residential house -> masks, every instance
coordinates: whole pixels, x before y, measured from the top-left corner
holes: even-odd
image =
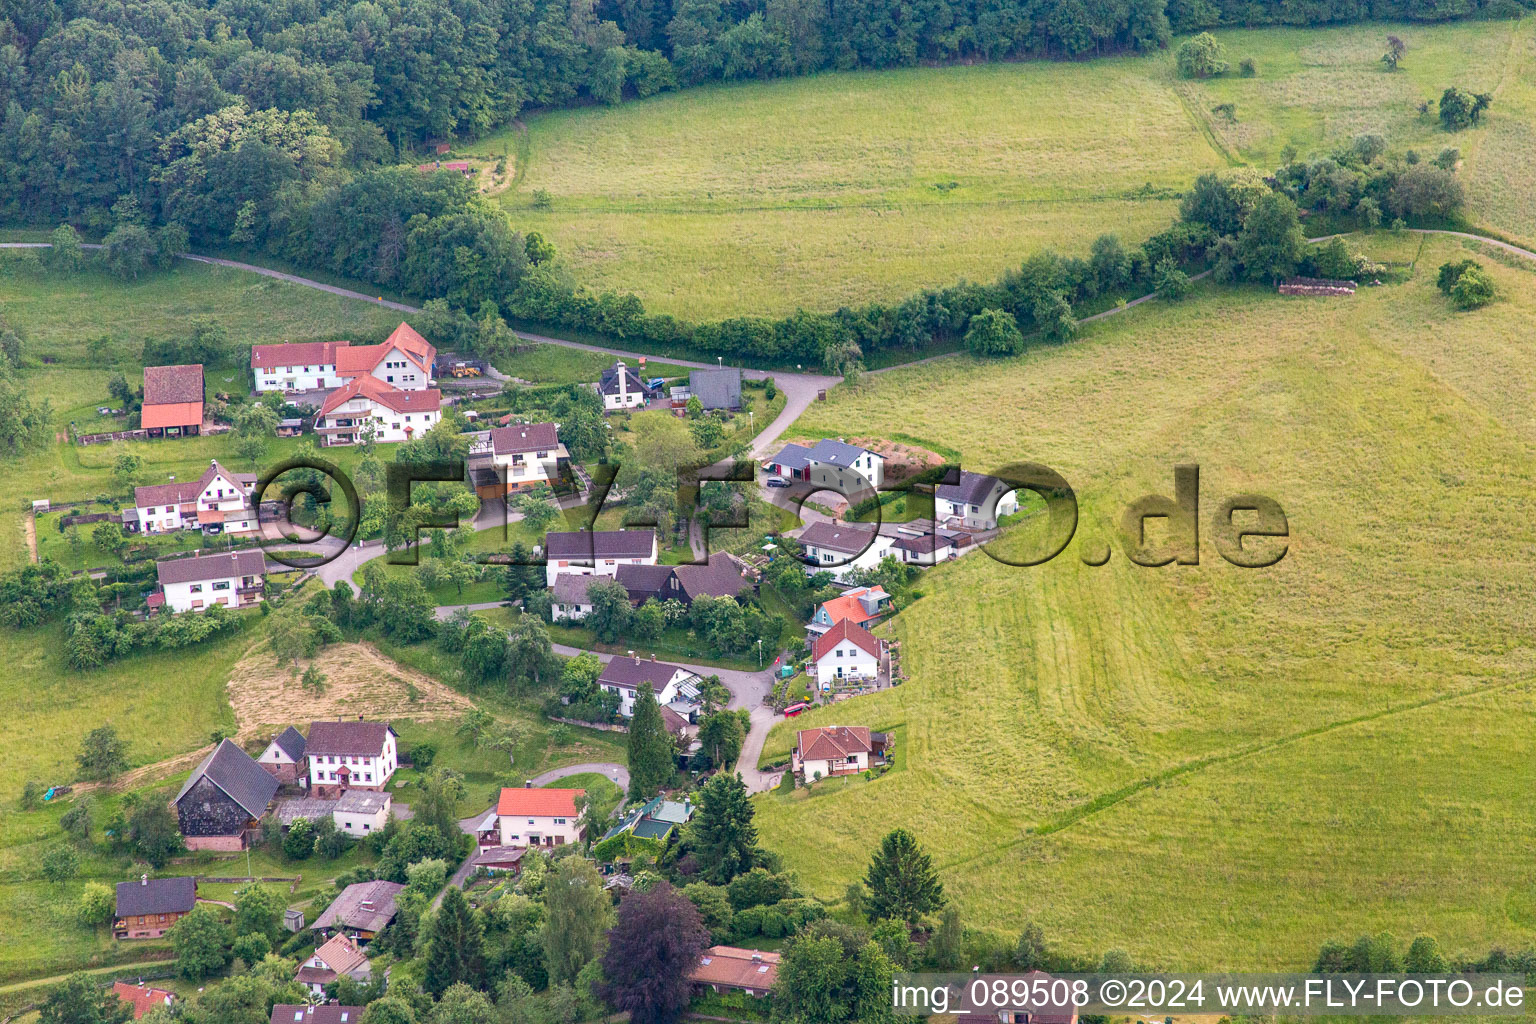
[[[935,518],[937,522],[951,526],[983,531],[996,529],[999,518],[1017,513],[1017,501],[1014,489],[1003,480],[993,476],[961,471],[955,484],[939,484],[935,490]]]
[[[307,779],[307,761],[305,757],[306,741],[302,733],[290,725],[274,738],[258,758],[258,763],[281,783],[293,785],[298,783],[301,778]]]
[[[269,1024],[356,1024],[362,1017],[366,1007],[342,1005],[335,1003],[304,1004],[275,1004],[272,1009]]]
[[[658,551],[655,533],[651,530],[620,530],[612,531],[547,532],[544,543],[544,556],[546,560],[546,585],[552,587],[560,574],[591,574],[615,577],[621,564],[656,564]]]
[[[552,589],[551,619],[556,622],[569,621],[580,621],[593,611],[593,604],[588,595],[589,586],[606,577],[571,573],[563,573],[556,577]]]
[[[152,534],[183,530],[200,529],[207,535],[250,533],[258,529],[259,521],[253,502],[253,493],[257,478],[254,474],[230,473],[215,460],[211,460],[208,469],[197,479],[136,487],[134,493],[134,508],[123,510],[124,531]]]
[[[133,1011],[133,1019],[138,1020],[156,1008],[162,1007],[169,1008],[175,1001],[174,993],[140,984],[136,985],[116,980],[112,986],[112,990],[119,1000],[131,1004]]]
[[[871,767],[877,757],[883,755],[889,744],[889,734],[873,733],[866,727],[835,726],[803,730],[797,733],[797,742],[793,757],[792,769],[808,780],[863,772]]]
[[[152,608],[163,606],[173,613],[202,610],[215,605],[238,608],[256,605],[263,600],[265,564],[265,555],[259,548],[162,559],[155,563],[159,588],[147,603]]]
[[[1035,970],[1023,976],[1023,986],[1030,992],[1046,993],[1045,1004],[1026,1009],[1006,1009],[964,1013],[956,1015],[956,1024],[1078,1024],[1078,1009],[1069,999],[1059,1002],[1054,1001],[1054,997],[1066,989],[1062,986],[1052,984],[1055,979],[1041,971]]]
[[[707,990],[717,993],[737,991],[756,997],[768,996],[776,980],[780,959],[780,953],[758,951],[726,946],[713,946],[703,951],[698,964],[689,974],[689,979],[698,993]]]
[[[359,942],[371,941],[392,921],[397,911],[396,900],[406,886],[381,879],[349,884],[309,927],[323,935],[343,935]]]
[[[973,540],[969,534],[939,528],[932,531],[898,530],[888,552],[906,564],[924,566],[932,566],[956,558],[970,549]]]
[[[541,423],[501,426],[490,431],[492,464],[499,478],[500,490],[489,497],[496,497],[533,488],[543,484],[553,487],[569,463],[569,453],[558,437],[557,425],[542,421]]]
[[[141,425],[152,437],[194,435],[199,433],[203,418],[204,396],[204,370],[201,364],[145,367],[144,374]]]
[[[676,600],[688,606],[698,597],[705,595],[737,598],[753,589],[753,584],[743,576],[735,560],[728,553],[716,552],[709,557],[706,563],[670,566],[658,565],[619,565],[615,578],[626,590],[631,601],[637,605],[653,598],[659,601]]]
[[[159,938],[179,919],[194,909],[196,901],[196,880],[190,877],[156,878],[141,875],[139,881],[117,882],[113,932],[117,939]]]
[[[741,388],[742,376],[740,368],[717,367],[691,370],[689,388],[691,397],[697,397],[705,410],[740,410],[742,406]]]
[[[392,796],[389,792],[357,789],[349,789],[342,793],[332,811],[332,818],[338,830],[357,838],[363,838],[384,828],[390,819],[392,808]]]
[[[829,571],[835,579],[842,580],[852,571],[857,569],[870,570],[876,568],[889,551],[893,543],[892,539],[881,535],[873,528],[833,521],[829,522],[816,522],[805,528],[798,539],[805,550],[807,573],[813,574],[819,571]]]
[[[441,393],[438,389],[402,390],[381,382],[375,376],[361,374],[328,395],[315,418],[315,430],[324,446],[358,444],[370,424],[375,441],[385,443],[408,441],[423,434],[441,419]]]
[[[880,642],[864,628],[845,619],[827,630],[812,645],[811,662],[818,685],[827,686],[835,681],[872,680],[878,677],[880,658]]]
[[[696,673],[685,667],[656,661],[654,655],[648,660],[632,655],[612,657],[604,667],[597,681],[598,686],[618,695],[620,699],[619,713],[626,718],[633,717],[639,686],[648,682],[658,703],[667,707],[674,702],[686,684],[697,697],[699,678]]]
[[[801,481],[818,488],[831,489],[855,502],[871,495],[881,487],[884,479],[884,457],[872,451],[838,440],[824,439],[809,447],[789,443],[763,465],[769,473],[794,481]]]
[[[813,642],[837,623],[846,620],[867,628],[869,624],[876,621],[891,609],[891,596],[880,586],[851,588],[838,597],[827,601],[818,606],[806,628],[809,639]]]
[[[639,807],[630,811],[601,838],[606,840],[625,833],[630,833],[641,838],[665,841],[672,831],[691,820],[695,809],[690,800],[670,801],[659,795]]]
[[[387,723],[336,720],[312,722],[306,746],[311,792],[315,797],[338,797],[348,789],[382,791],[396,769],[398,761],[398,736]]]
[[[505,788],[501,790],[497,805],[499,839],[501,847],[551,847],[578,842],[580,838],[578,799],[585,797],[584,789],[533,788],[531,784],[522,788]]]
[[[634,369],[629,368],[622,360],[602,371],[598,390],[603,399],[605,411],[618,411],[642,407],[651,396],[652,392]]]
[[[365,984],[371,977],[371,965],[367,957],[356,943],[345,934],[338,934],[328,940],[305,959],[297,971],[295,979],[308,988],[314,996],[323,996],[325,985],[335,982],[339,977],[347,976]]]
[[[278,781],[231,740],[226,738],[195,768],[174,800],[181,834],[188,850],[238,851],[244,848],[250,831],[264,814],[278,788]]]
[[[374,345],[356,345],[340,342],[262,345],[252,346],[251,364],[257,391],[301,392],[339,388],[361,376],[370,376],[396,390],[414,391],[429,389],[437,350],[403,321],[382,344]]]
[[[474,858],[474,866],[482,868],[490,874],[504,873],[519,874],[521,869],[521,862],[527,851],[527,847],[510,847],[492,846],[479,849]]]

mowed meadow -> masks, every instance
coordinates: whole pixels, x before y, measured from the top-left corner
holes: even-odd
[[[1083,255],[1094,236],[1113,231],[1132,244],[1165,227],[1177,210],[1177,194],[1203,172],[1243,164],[1272,169],[1289,147],[1305,158],[1367,131],[1383,134],[1394,151],[1414,147],[1431,157],[1447,144],[1463,149],[1474,217],[1517,235],[1536,238],[1536,186],[1526,171],[1536,150],[1536,18],[1523,21],[1222,31],[1233,74],[1207,83],[1183,81],[1175,73],[1173,51],[1084,62],[1030,62],[819,75],[789,80],[699,87],[614,107],[551,111],[467,148],[477,156],[506,156],[517,165],[514,186],[501,195],[520,225],[556,242],[581,281],[596,290],[634,291],[654,310],[695,318],[782,313],[893,299],[929,286],[992,278],[1042,247]],[[1497,95],[1485,126],[1450,137],[1416,107],[1452,84]],[[1410,50],[1400,72],[1388,74],[1378,60],[1388,31],[1405,37]],[[1258,75],[1241,79],[1235,69],[1245,55],[1256,60]],[[1212,106],[1235,103],[1235,123],[1212,114]]]
[[[1054,467],[1075,487],[1082,511],[1077,538],[1056,561],[1026,570],[976,554],[932,570],[893,625],[911,682],[795,721],[904,729],[899,771],[879,780],[758,798],[761,835],[818,895],[833,898],[861,871],[880,835],[898,825],[916,831],[971,925],[1014,936],[1031,919],[1055,942],[1086,953],[1120,947],[1148,967],[1241,969],[1309,966],[1321,942],[1387,929],[1404,938],[1426,931],[1465,954],[1536,941],[1536,817],[1528,797],[1536,783],[1536,647],[1530,629],[1536,546],[1536,371],[1531,370],[1536,273],[1484,257],[1503,295],[1492,307],[1455,314],[1433,285],[1437,266],[1468,251],[1447,239],[1381,234],[1363,240],[1377,258],[1416,262],[1409,279],[1340,299],[1285,298],[1258,287],[1201,291],[1180,306],[1156,302],[1090,327],[1078,341],[985,366],[963,356],[867,377],[810,410],[796,425],[818,436],[905,436],[960,452],[973,470],[1029,459]],[[1137,496],[1172,493],[1174,465],[1200,465],[1201,564],[1150,569],[1129,564],[1112,525]],[[1247,491],[1272,496],[1289,517],[1289,553],[1272,569],[1237,569],[1216,555],[1209,522],[1222,498]],[[769,737],[767,758],[785,755],[794,733],[783,724]],[[1110,540],[1115,551],[1107,566],[1089,567],[1080,556]]]

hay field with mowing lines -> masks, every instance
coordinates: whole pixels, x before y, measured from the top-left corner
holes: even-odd
[[[796,426],[822,436],[908,434],[960,452],[973,470],[1028,458],[1054,467],[1075,486],[1082,511],[1077,540],[1051,564],[1013,569],[978,553],[931,571],[889,632],[901,640],[909,684],[792,722],[905,727],[901,773],[821,794],[758,798],[761,835],[819,896],[834,897],[862,870],[879,835],[899,824],[916,830],[973,925],[1014,936],[1032,918],[1062,945],[1087,952],[1123,947],[1141,964],[1172,968],[1305,967],[1322,941],[1386,929],[1404,937],[1429,931],[1451,950],[1472,954],[1536,941],[1536,872],[1522,852],[1536,837],[1532,810],[1536,653],[1531,634],[1533,524],[1528,496],[1536,490],[1536,375],[1530,368],[1536,275],[1485,259],[1504,297],[1477,313],[1456,314],[1433,286],[1437,265],[1467,251],[1451,240],[1377,235],[1366,242],[1377,258],[1418,261],[1409,280],[1338,300],[1283,298],[1261,288],[1201,292],[1180,306],[1153,303],[1090,328],[1080,340],[983,367],[964,356],[868,378],[809,411]],[[1152,569],[1130,565],[1119,545],[1107,567],[1090,568],[1079,557],[1139,495],[1172,492],[1174,464],[1201,465],[1201,565]],[[1208,522],[1223,496],[1257,491],[1280,501],[1290,521],[1289,554],[1270,570],[1240,570],[1216,556]],[[770,734],[765,761],[788,752],[794,735],[788,723]]]
[[[582,281],[597,290],[634,291],[652,310],[696,318],[764,314],[898,298],[926,286],[993,277],[1043,246],[1081,255],[1096,235],[1113,230],[1131,243],[1165,227],[1176,211],[1176,194],[1202,172],[1245,162],[1269,171],[1289,145],[1304,157],[1368,131],[1382,133],[1395,151],[1413,147],[1431,157],[1445,144],[1462,148],[1476,217],[1518,234],[1536,226],[1536,189],[1526,172],[1536,114],[1529,71],[1536,18],[1520,21],[1219,32],[1235,72],[1219,80],[1186,83],[1175,76],[1173,51],[1077,63],[1037,62],[819,75],[798,79],[700,87],[613,107],[544,112],[529,117],[525,131],[511,130],[467,147],[476,156],[508,155],[522,161],[516,187],[500,195],[518,223],[555,241]],[[1484,127],[1450,136],[1415,108],[1451,84],[1499,93]],[[1402,35],[1411,47],[1401,72],[1387,74],[1378,61],[1388,31]],[[1240,79],[1234,69],[1244,55],[1257,60],[1258,76]],[[1213,116],[1212,106],[1236,103],[1235,124]],[[534,204],[540,189],[551,198],[547,210]]]

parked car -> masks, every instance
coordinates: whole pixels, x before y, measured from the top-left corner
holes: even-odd
[[[789,482],[781,477],[769,477],[765,482],[767,487],[772,488],[785,488],[790,486]]]

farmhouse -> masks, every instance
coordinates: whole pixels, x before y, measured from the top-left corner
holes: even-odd
[[[767,996],[775,983],[781,955],[774,952],[762,952],[726,946],[713,946],[704,951],[697,966],[688,975],[696,991],[708,990],[717,993],[737,991],[756,997]]]
[[[256,391],[301,392],[339,388],[361,375],[367,375],[398,390],[424,390],[431,386],[431,372],[436,356],[436,349],[403,321],[383,344],[356,346],[341,342],[258,345],[252,347],[251,361]]]
[[[136,985],[118,981],[113,983],[112,990],[119,1000],[130,1004],[133,1009],[133,1019],[138,1020],[157,1007],[169,1007],[174,1003],[175,997],[174,993],[140,984]]]
[[[141,426],[153,437],[193,435],[199,432],[203,417],[204,393],[204,370],[201,364],[145,367],[144,374]]]
[[[615,577],[621,564],[635,564],[654,565],[657,559],[657,545],[654,530],[618,530],[610,531],[547,532],[544,542],[547,586],[552,587],[560,574],[591,574]]]
[[[637,372],[629,367],[622,361],[618,361],[612,366],[602,371],[598,387],[606,411],[617,411],[631,409],[643,406],[652,394]]]
[[[598,686],[618,695],[620,699],[619,713],[627,718],[633,716],[639,685],[648,682],[658,703],[664,706],[672,705],[681,695],[686,701],[697,698],[699,677],[691,670],[680,666],[656,661],[653,657],[648,660],[630,655],[613,657],[604,667],[597,681]]]
[[[230,739],[225,738],[194,770],[174,800],[178,815],[179,829],[188,848],[194,850],[238,851],[245,847],[249,833],[264,814],[278,787],[278,781]]]
[[[588,595],[588,590],[592,584],[606,577],[586,574],[564,573],[556,577],[552,590],[551,618],[554,622],[583,620],[593,610],[593,604]]]
[[[215,460],[211,460],[208,468],[198,479],[135,487],[134,508],[123,510],[123,529],[128,532],[163,533],[179,530],[201,529],[205,535],[236,534],[256,531],[259,523],[251,498],[257,478],[254,474],[241,474],[228,472]]]
[[[692,397],[698,398],[704,410],[738,410],[742,409],[741,388],[742,377],[740,368],[719,368],[694,369],[690,374],[689,390]]]
[[[500,846],[505,847],[551,847],[578,842],[580,837],[578,800],[585,797],[584,789],[556,789],[534,788],[530,785],[522,788],[505,788],[501,790],[496,809]]]
[[[310,927],[321,934],[342,935],[361,942],[370,941],[390,923],[397,911],[396,900],[406,886],[383,879],[349,884]]]
[[[880,642],[864,628],[845,619],[823,633],[813,644],[811,658],[817,682],[825,687],[835,681],[856,680],[870,680],[878,677],[880,657]]]
[[[441,419],[441,392],[437,389],[401,390],[368,375],[360,375],[327,397],[315,419],[315,430],[325,446],[354,444],[363,439],[365,428],[371,427],[375,441],[387,443],[406,441],[423,434]]]
[[[371,964],[359,946],[346,935],[339,934],[334,936],[314,951],[300,966],[294,979],[304,985],[316,996],[323,996],[325,985],[336,981],[340,976],[347,976],[361,982],[367,982],[371,976]]]
[[[499,478],[500,489],[489,496],[495,497],[535,487],[540,484],[553,486],[569,463],[569,452],[559,440],[556,424],[544,422],[539,423],[498,427],[490,432],[492,464]]]
[[[306,739],[298,730],[290,726],[272,740],[258,758],[258,763],[282,784],[297,784],[301,778],[307,779],[307,761],[305,757]]]
[[[673,566],[649,565],[619,565],[615,578],[626,590],[631,601],[639,605],[652,598],[659,601],[676,600],[689,606],[696,598],[704,595],[735,598],[752,589],[752,585],[741,573],[734,559],[728,553],[716,552],[703,564],[689,564]]]
[[[272,1009],[269,1024],[356,1024],[363,1017],[364,1007],[343,1005],[334,1003],[304,1004],[275,1004]]]
[[[992,530],[997,528],[998,519],[1017,512],[1017,501],[1013,489],[1001,479],[992,476],[961,471],[955,484],[941,483],[935,488],[935,520],[948,526],[980,530]]]
[[[214,605],[229,607],[251,607],[263,600],[265,556],[259,548],[163,559],[156,563],[159,591],[149,597],[150,608],[163,606],[173,613],[201,610]]]
[[[382,791],[397,767],[397,733],[386,723],[337,720],[311,722],[305,753],[308,761],[312,795],[319,797],[338,797],[348,789]]]
[[[180,918],[196,907],[196,881],[193,877],[151,878],[142,874],[139,880],[117,883],[113,932],[117,939],[159,938]]]
[[[875,529],[838,522],[816,522],[803,529],[799,541],[804,546],[808,573],[830,571],[835,579],[842,579],[853,569],[875,569],[893,544],[892,538],[880,536]]]
[[[809,447],[789,443],[764,464],[764,470],[791,481],[799,481],[833,490],[855,501],[880,488],[884,478],[884,458],[872,451],[837,440],[824,439]]]
[[[869,768],[877,754],[883,754],[889,739],[887,734],[873,733],[866,727],[835,726],[799,731],[791,768],[808,780],[862,772]]]
[[[881,586],[851,588],[838,597],[822,603],[813,614],[806,628],[810,640],[814,641],[839,622],[846,620],[860,626],[876,621],[890,610],[891,597]]]

